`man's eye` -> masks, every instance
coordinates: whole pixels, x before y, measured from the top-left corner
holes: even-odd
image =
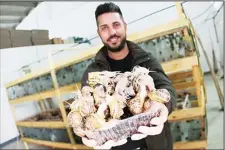
[[[121,25],[118,23],[116,23],[115,22],[114,27],[119,27]]]
[[[101,30],[104,31],[108,28],[106,27],[102,27]]]

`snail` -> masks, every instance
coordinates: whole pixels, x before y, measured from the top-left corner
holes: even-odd
[[[68,114],[67,119],[68,123],[73,127],[79,127],[83,126],[83,119],[81,115],[78,111],[72,111]]]
[[[120,118],[123,114],[124,113],[123,108],[127,105],[125,105],[123,100],[122,99],[118,99],[120,98],[115,96],[117,95],[109,96],[111,95],[107,95],[107,102],[110,110],[110,114],[113,119],[120,119]]]
[[[93,131],[100,128],[106,123],[104,119],[105,118],[103,118],[97,114],[92,114],[90,115],[85,118],[85,121],[84,126],[85,130]]]
[[[105,102],[106,95],[106,91],[105,86],[101,85],[102,84],[98,84],[96,85],[95,86],[93,92],[94,101],[96,106],[98,107],[101,103]]]
[[[97,111],[97,109],[95,107],[94,102],[94,98],[91,96],[84,96],[86,97],[82,97],[80,100],[80,105],[79,110],[82,116],[87,116]]]

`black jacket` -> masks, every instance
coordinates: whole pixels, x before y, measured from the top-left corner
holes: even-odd
[[[132,55],[133,59],[132,64],[132,68],[137,65],[148,68],[152,71],[157,71],[155,72],[150,72],[149,74],[154,80],[156,90],[157,89],[163,88],[167,89],[170,93],[171,97],[171,99],[169,103],[165,104],[169,111],[169,115],[171,113],[175,107],[176,103],[176,94],[174,89],[170,81],[167,76],[164,72],[160,64],[151,54],[152,53],[148,53],[143,50],[136,44],[130,41],[127,41],[128,48]],[[168,121],[164,124],[164,128],[162,132],[158,135],[153,136],[149,136],[145,138],[148,149],[148,150],[157,149],[170,149],[172,150],[173,146],[171,133]],[[82,80],[82,87],[86,85],[87,85],[88,73],[90,72],[107,70],[109,71],[111,70],[107,61],[106,56],[107,54],[107,50],[105,46],[100,49],[96,55],[95,60],[92,64],[89,65],[84,74]]]

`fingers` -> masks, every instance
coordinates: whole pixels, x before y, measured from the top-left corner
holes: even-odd
[[[84,137],[86,135],[80,132],[75,132],[75,134],[81,137]]]
[[[127,144],[127,139],[124,139],[120,140],[114,143],[116,144],[113,146],[117,146],[124,145],[126,142]]]
[[[160,111],[160,116],[158,117],[154,117],[156,118],[151,119],[150,123],[154,125],[159,125],[163,124],[167,121],[168,117],[168,111],[167,107],[163,104],[161,104],[160,108],[161,106]]]
[[[102,145],[100,146],[95,146],[94,149],[111,149],[112,146],[115,145],[115,142],[111,140],[108,141]]]
[[[97,145],[97,142],[94,140],[90,140],[85,137],[82,137],[82,141],[86,146],[93,147]]]
[[[131,140],[139,140],[144,138],[148,136],[145,134],[135,134],[131,136]]]
[[[149,135],[157,135],[161,133],[163,129],[164,125],[164,124],[160,125],[159,125],[155,127],[140,126],[138,129],[138,131],[144,134]]]
[[[103,145],[97,146],[97,142],[94,140],[90,140],[85,137],[82,137],[82,139],[83,143],[87,146],[92,147],[95,149],[110,149],[111,147],[118,146],[125,144],[127,141],[127,139],[123,139],[116,142],[112,140],[110,140],[104,143]]]
[[[127,141],[127,139],[121,139],[123,140],[116,141],[116,142],[112,140],[107,141],[107,142],[100,146],[94,146],[94,149],[110,149],[112,147],[119,146],[125,144]]]
[[[166,122],[167,118],[168,117],[160,116],[158,117],[154,117],[156,118],[151,119],[150,123],[154,125],[158,125],[156,126],[164,124]]]
[[[162,113],[162,116],[165,116],[167,119],[168,115],[168,108],[164,105],[166,104],[161,104],[161,108],[160,117]]]

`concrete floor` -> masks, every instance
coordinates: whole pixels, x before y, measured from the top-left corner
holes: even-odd
[[[223,111],[219,111],[221,107],[220,106],[219,98],[218,97],[214,83],[210,74],[206,74],[204,79],[205,79],[206,90],[207,94],[207,105],[206,103],[207,110],[208,130],[208,149],[223,149],[223,120],[224,116]],[[19,139],[18,141],[11,143],[2,148],[5,149],[24,149],[23,141],[22,143]],[[33,144],[29,144],[29,148],[32,149],[48,149],[48,148]],[[223,92],[223,79],[220,79],[219,82],[220,86],[222,89]]]
[[[224,113],[223,111],[219,111],[219,110],[221,107],[217,92],[212,78],[209,74],[204,76],[206,77],[204,78],[206,87],[207,99],[206,109],[207,109],[208,130],[208,149],[222,149],[224,148],[223,143],[223,129]],[[222,92],[223,90],[223,86],[224,80],[220,78],[219,82]]]

